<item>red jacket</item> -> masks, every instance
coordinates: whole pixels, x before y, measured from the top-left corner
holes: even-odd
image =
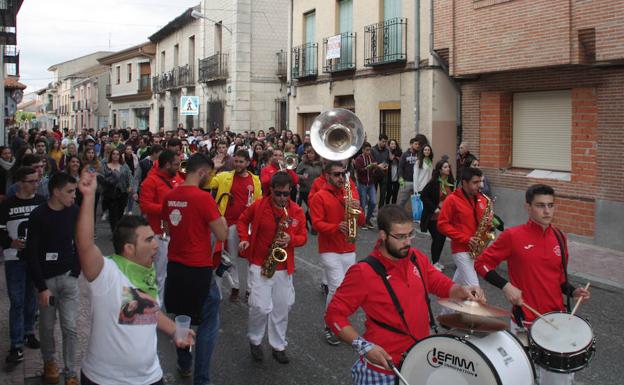
[[[371,318],[401,330],[406,330],[382,280],[367,263],[357,263],[349,268],[342,283],[334,295],[326,311],[325,322],[335,333],[350,325],[349,317],[361,307],[366,315],[364,339],[380,346],[390,354],[395,365],[400,365],[402,355],[414,344],[414,340],[408,336],[390,331],[373,322]],[[431,265],[427,256],[416,249],[411,249],[409,258],[393,261],[381,255],[378,244],[371,254],[386,267],[388,279],[404,311],[404,315],[412,335],[419,339],[429,336],[429,321],[428,310],[424,295],[423,281],[413,261],[414,256],[422,273],[428,292],[442,298],[447,298],[454,283],[447,277]]]
[[[248,259],[250,263],[261,266],[265,260],[269,252],[269,248],[275,237],[277,230],[277,226],[276,215],[280,218],[284,215],[282,209],[278,209],[273,205],[270,197],[266,197],[257,200],[243,212],[237,223],[237,230],[241,241],[249,241],[250,245],[248,249],[238,254]],[[303,210],[290,199],[286,208],[290,221],[287,226],[286,231],[290,236],[291,240],[289,244],[285,249],[288,255],[286,262],[278,265],[277,270],[287,269],[289,275],[294,272],[294,248],[302,246],[307,242],[307,236],[306,219]],[[251,235],[247,232],[251,224]]]
[[[310,201],[313,196],[327,184],[327,180],[324,171],[320,176],[313,181],[310,191],[308,195],[308,201]],[[354,199],[359,200],[359,194],[357,190],[357,187],[354,181],[350,178],[349,178],[351,186],[352,195]]]
[[[468,252],[469,248],[468,244],[471,238],[475,235],[477,228],[487,204],[486,198],[480,193],[474,198],[469,200],[462,188],[459,188],[445,199],[437,221],[438,230],[444,235],[451,239],[451,245],[452,253]]]
[[[270,184],[271,178],[276,172],[280,171],[280,168],[272,164],[270,164],[261,169],[260,177],[262,186],[263,195],[268,196],[270,192]],[[293,170],[288,169],[284,170],[289,173],[293,180],[293,189],[298,184],[299,180],[297,174]]]
[[[355,166],[357,178],[359,184],[369,185],[374,183],[374,172],[377,168],[377,166],[369,167],[370,164],[375,162],[374,156],[370,155],[366,156],[362,154],[355,159]]]
[[[160,222],[161,220],[162,204],[166,194],[183,182],[178,175],[172,177],[168,174],[163,172],[159,169],[151,171],[142,183],[139,196],[139,203],[141,211],[147,218],[153,232],[158,235],[162,233]]]
[[[331,252],[336,253],[343,253],[354,252],[356,248],[354,243],[347,242],[345,234],[339,230],[339,225],[345,218],[344,189],[339,190],[335,187],[326,183],[309,201],[309,211],[311,218],[313,230],[318,231],[318,245],[319,253]],[[365,220],[363,209],[358,218],[358,225],[363,225]]]
[[[522,299],[529,305],[541,313],[564,310],[564,306],[561,286],[565,281],[560,247],[552,226],[543,231],[541,226],[532,221],[529,221],[525,224],[506,229],[491,246],[486,249],[475,261],[475,269],[480,276],[484,277],[490,271],[494,270],[502,261],[507,261],[509,278],[512,284],[522,291]],[[524,311],[525,321],[530,322],[536,318],[531,311]],[[567,242],[564,235],[563,243],[566,249]]]

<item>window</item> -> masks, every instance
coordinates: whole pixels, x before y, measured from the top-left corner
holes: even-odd
[[[401,141],[401,109],[389,109],[385,110],[380,110],[380,134],[384,134],[388,136],[389,139],[395,139],[400,145]]]
[[[177,43],[175,46],[174,44],[173,62],[173,66],[174,68],[178,66],[179,64],[179,46]]]
[[[127,64],[127,82],[131,82],[132,80],[132,64]]]
[[[195,36],[191,36],[188,40],[188,64],[193,67],[195,60]]]
[[[116,66],[116,84],[120,84],[120,66]]]
[[[571,171],[571,137],[572,115],[571,90],[559,91],[515,93],[513,97],[512,167],[540,169],[558,171]]]
[[[160,62],[160,72],[163,73],[164,73],[166,67],[165,66],[166,55],[166,51],[163,50],[161,53]]]

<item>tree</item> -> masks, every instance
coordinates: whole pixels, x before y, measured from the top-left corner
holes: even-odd
[[[35,113],[22,111],[21,110],[16,112],[15,117],[15,122],[19,125],[27,121],[31,121],[36,119],[36,115],[34,114]]]

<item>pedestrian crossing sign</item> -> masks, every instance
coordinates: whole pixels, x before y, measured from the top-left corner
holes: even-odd
[[[186,116],[195,116],[199,115],[199,96],[181,96],[180,107],[181,115]]]

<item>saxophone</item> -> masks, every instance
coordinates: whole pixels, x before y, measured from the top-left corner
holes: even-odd
[[[261,267],[261,274],[267,278],[271,278],[275,272],[278,264],[287,261],[288,255],[285,249],[277,245],[277,240],[283,237],[287,225],[288,215],[287,209],[284,206],[284,211],[285,215],[283,216],[278,224],[277,232],[272,243],[269,248],[269,252]]]
[[[352,199],[352,192],[350,182],[350,176],[347,174],[345,177],[345,183],[344,187],[345,191],[345,220],[348,229],[346,237],[346,242],[354,243],[356,239],[357,235],[357,219],[361,211],[358,209],[354,209],[349,206],[349,203]]]
[[[477,246],[474,247],[470,246],[470,254],[473,259],[476,259],[487,247],[491,241],[495,240],[495,234],[492,228],[493,208],[493,204],[492,200],[485,195],[483,195],[487,202],[486,208],[483,213],[474,236],[478,238]]]

